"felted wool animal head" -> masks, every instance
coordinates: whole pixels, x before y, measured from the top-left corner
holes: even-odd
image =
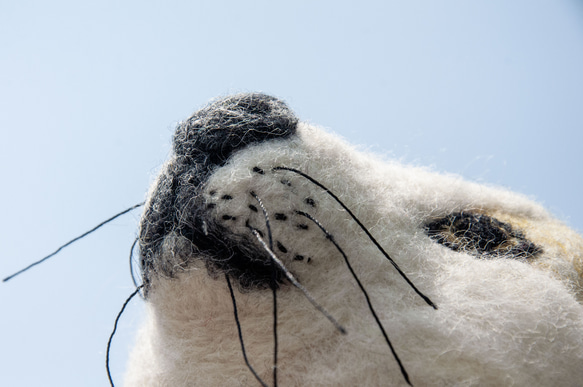
[[[139,333],[126,376],[126,386],[244,386],[267,385],[296,386],[465,385],[513,385],[578,386],[583,384],[583,239],[522,195],[403,165],[362,152],[324,130],[298,120],[283,101],[261,94],[243,94],[216,100],[177,126],[172,154],[149,192],[139,234],[140,260],[149,317]]]

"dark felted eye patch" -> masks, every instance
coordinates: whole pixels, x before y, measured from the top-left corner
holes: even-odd
[[[429,237],[439,243],[455,251],[462,251],[484,258],[500,257],[513,258],[531,258],[542,252],[541,248],[531,242],[519,231],[513,229],[511,225],[500,221],[492,217],[483,214],[470,212],[456,212],[442,218],[425,223],[424,228]]]

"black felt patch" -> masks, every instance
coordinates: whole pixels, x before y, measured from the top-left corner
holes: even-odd
[[[520,231],[514,229],[508,224],[487,215],[469,212],[457,212],[440,219],[434,220],[425,225],[425,230],[430,237],[437,242],[446,246],[455,251],[465,251],[481,257],[490,257],[497,256],[511,258],[530,258],[542,252],[542,249],[526,239]]]
[[[305,203],[312,207],[316,207],[316,201],[315,203],[314,199],[308,197],[308,198],[305,199]]]
[[[288,219],[286,214],[280,213],[275,213],[274,216],[276,220],[282,221],[286,221]]]
[[[254,166],[253,170],[252,168],[253,172],[263,175],[264,173],[263,169],[260,168],[256,166],[255,168]]]
[[[177,127],[174,137],[174,150],[177,155],[186,157],[197,163],[210,163],[219,165],[225,162],[234,151],[249,144],[264,141],[268,139],[287,137],[295,132],[298,120],[284,102],[276,98],[262,94],[255,93],[231,96],[217,101],[193,114],[194,115]]]
[[[277,241],[277,246],[280,252],[281,251],[283,253],[287,253],[288,251],[288,250],[281,242]]]
[[[147,295],[151,277],[158,275],[172,277],[180,270],[188,266],[194,260],[203,259],[210,272],[217,271],[227,272],[244,287],[268,287],[271,280],[271,271],[268,257],[255,246],[230,237],[228,230],[217,224],[210,214],[213,204],[207,205],[202,195],[205,183],[216,168],[225,164],[233,153],[251,144],[279,138],[285,138],[295,134],[298,120],[283,101],[265,94],[252,93],[231,96],[215,101],[192,115],[189,119],[179,124],[173,138],[173,154],[158,178],[152,197],[148,202],[141,220],[139,241],[143,278]],[[163,249],[172,251],[171,256],[183,257],[181,262],[165,262],[161,253]],[[225,194],[221,199],[230,200]],[[258,168],[255,172],[264,172]]]

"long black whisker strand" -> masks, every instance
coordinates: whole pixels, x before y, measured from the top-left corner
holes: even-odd
[[[273,373],[273,386],[277,387],[277,374],[278,346],[277,323],[277,295],[276,272],[276,267],[273,261],[271,263],[271,285],[273,297],[273,324],[274,346]],[[263,213],[268,234],[269,249],[273,251],[273,241],[269,218],[268,212],[260,198],[252,191],[250,193],[256,200],[261,208]]]
[[[134,274],[133,261],[133,254],[135,246],[137,243],[138,242],[138,238],[135,238],[134,242],[132,244],[130,249],[129,260],[129,265],[131,277],[135,287],[138,287],[137,281]]]
[[[253,234],[257,239],[264,249],[270,256],[271,258],[283,272],[288,280],[297,288],[302,292],[308,301],[330,321],[341,334],[346,334],[346,329],[328,312],[319,304],[317,302],[304,286],[300,284],[283,263],[267,245],[263,240],[260,235],[258,231],[254,228],[248,225],[249,228]]]
[[[139,286],[134,273],[133,260],[133,253],[136,245],[139,239],[140,238],[136,238],[132,244],[130,251],[129,258],[129,260],[130,272],[133,283],[136,288],[140,287]],[[140,292],[140,296],[143,300],[145,298],[144,297]]]
[[[323,232],[328,240],[330,240],[337,249],[342,255],[347,266],[352,275],[366,299],[369,309],[382,333],[394,357],[400,368],[402,374],[404,378],[409,385],[412,385],[409,379],[409,377],[388,336],[371,302],[368,294],[352,267],[345,253],[338,244],[333,237],[323,226],[319,221],[309,214],[301,211],[296,211],[296,213],[309,219],[319,227]]]
[[[380,245],[368,230],[352,212],[338,197],[322,184],[310,176],[296,169],[280,166],[273,168],[274,171],[283,170],[295,173],[307,179],[322,189],[341,205],[366,234],[379,250],[389,261],[401,276],[418,295],[429,305],[435,309],[438,309],[437,305],[421,292],[416,287],[409,279],[396,263]]]
[[[20,270],[17,272],[3,279],[3,282],[7,282],[9,280],[22,273],[43,262],[60,252],[64,248],[93,232],[100,228],[102,226],[106,224],[120,216],[126,214],[134,209],[144,205],[146,203],[142,202],[131,207],[125,210],[102,222],[90,230],[75,238],[66,243],[57,249],[57,250],[41,259]]]
[[[274,262],[272,260],[271,265],[271,285],[273,297],[273,326],[274,344],[273,377],[273,387],[277,387],[277,379],[278,357],[278,342],[277,325],[278,321],[277,302],[277,294],[276,271],[276,267]]]
[[[256,200],[260,206],[262,210],[265,220],[265,222],[267,230],[269,246],[270,249],[273,249],[273,245],[272,234],[270,224],[269,216],[267,211],[262,201],[255,193],[255,192],[251,191],[250,193]]]
[[[250,364],[247,357],[243,339],[241,326],[239,321],[237,308],[236,301],[233,289],[230,280],[229,276],[225,273],[226,282],[228,286],[232,301],[235,321],[237,326],[240,343],[244,360],[247,366],[251,372],[255,377],[260,384],[264,387],[269,387],[259,376],[254,369]]]
[[[116,332],[118,323],[120,318],[129,302],[130,302],[132,298],[138,294],[143,287],[143,285],[139,285],[136,289],[126,300],[123,305],[115,320],[114,327],[107,344],[106,355],[106,368],[107,374],[111,387],[115,387],[111,375],[109,363],[110,356],[110,352],[112,340]]]

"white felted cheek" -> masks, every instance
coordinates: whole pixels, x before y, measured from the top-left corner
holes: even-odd
[[[316,225],[295,211],[308,212],[326,228],[348,255],[414,385],[579,385],[583,375],[583,306],[575,300],[578,274],[574,266],[581,253],[580,238],[574,234],[558,249],[558,232],[548,241],[540,237],[545,226],[555,222],[539,205],[511,192],[465,182],[458,177],[439,175],[424,170],[386,162],[357,151],[339,139],[316,128],[301,124],[295,137],[251,146],[235,154],[228,164],[214,171],[203,194],[214,218],[234,234],[254,240],[247,223],[260,230],[268,240],[264,216],[252,192],[260,198],[269,214],[275,251],[289,269],[314,296],[317,301],[345,326],[349,334],[342,336],[306,300],[298,290],[285,283],[278,292],[279,350],[279,384],[303,386],[405,385],[400,372],[339,252]],[[228,290],[223,277],[211,279],[202,265],[192,267],[175,279],[154,280],[149,303],[149,320],[140,334],[129,368],[127,385],[258,385],[243,361]],[[462,252],[455,252],[431,240],[422,229],[425,222],[458,211],[477,211],[488,214],[505,214],[505,221],[524,220],[530,225],[526,235],[545,250],[539,261],[557,264],[533,264],[511,259],[480,259]],[[273,351],[271,291],[235,291],[249,360],[264,380],[270,382]],[[416,295],[346,213],[329,195],[302,177],[290,172],[272,170],[279,166],[294,168],[309,174],[336,194],[357,216],[415,284],[440,307],[434,311]],[[277,247],[277,241],[285,247],[286,253]]]

